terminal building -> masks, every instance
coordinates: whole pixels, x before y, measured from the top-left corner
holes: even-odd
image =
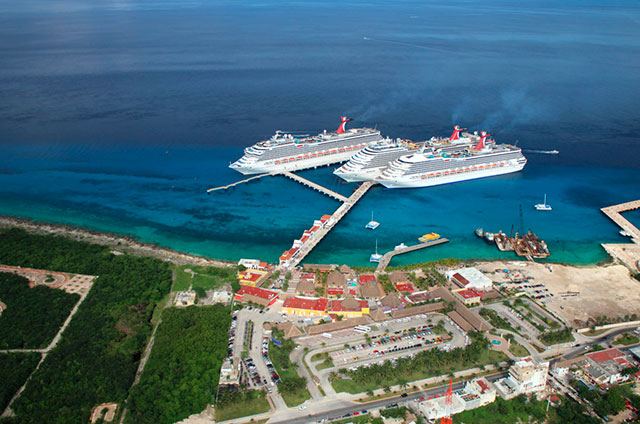
[[[537,363],[530,357],[526,357],[515,362],[509,369],[509,376],[494,382],[495,386],[500,394],[505,399],[510,399],[522,394],[536,393],[545,389],[549,368],[549,362],[543,362]]]

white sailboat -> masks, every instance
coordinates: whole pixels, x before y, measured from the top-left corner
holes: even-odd
[[[544,200],[543,204],[536,204],[535,207],[538,210],[544,211],[548,211],[552,210],[552,207],[546,203],[546,192],[544,196]]]
[[[370,262],[374,262],[379,263],[383,256],[378,253],[378,247],[377,238],[376,240],[376,249],[374,254],[371,254],[370,258]]]
[[[364,227],[367,229],[376,229],[380,224],[380,223],[374,220],[373,217],[373,211],[371,215],[371,221]]]

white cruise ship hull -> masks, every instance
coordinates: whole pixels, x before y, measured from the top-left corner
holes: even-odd
[[[419,174],[405,175],[395,178],[380,178],[375,181],[388,188],[413,188],[426,187],[459,182],[482,178],[497,176],[520,171],[526,166],[526,161],[519,161],[509,162],[501,166],[498,164],[489,168],[458,172],[449,172],[448,170],[435,173],[432,177],[427,174]]]
[[[244,164],[241,166],[229,166],[233,169],[245,175],[274,172],[293,171],[320,167],[348,161],[355,151],[359,151],[354,149],[343,153],[337,153],[325,156],[296,160],[292,162],[282,163],[275,164],[275,160],[267,161],[257,161],[252,164]]]
[[[334,171],[334,174],[338,176],[347,182],[359,182],[375,180],[381,176],[382,172],[386,167],[387,165],[379,167],[373,168],[369,168],[352,172],[342,171],[341,169],[338,173],[338,170]]]

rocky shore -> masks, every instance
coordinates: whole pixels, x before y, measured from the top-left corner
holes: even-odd
[[[171,262],[178,265],[192,265],[225,267],[234,265],[233,263],[180,252],[157,246],[153,244],[139,242],[131,237],[114,234],[96,232],[76,227],[64,225],[40,223],[25,219],[10,217],[0,217],[0,228],[20,228],[31,233],[49,235],[63,236],[71,239],[106,246],[112,249],[114,253],[126,253],[141,256],[148,256]]]

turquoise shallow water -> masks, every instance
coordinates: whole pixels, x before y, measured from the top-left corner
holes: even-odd
[[[241,175],[227,168],[227,164],[242,152],[238,148],[213,148],[166,151],[154,148],[124,150],[107,148],[86,150],[77,146],[44,152],[17,148],[0,162],[4,171],[0,176],[0,214],[24,217],[40,221],[70,224],[97,230],[131,235],[141,240],[178,250],[228,260],[250,257],[273,261],[321,215],[331,213],[339,206],[338,202],[284,177],[267,177],[224,192],[206,194],[206,188],[242,179]],[[530,153],[529,163],[521,173],[487,179],[421,189],[387,189],[374,187],[307,258],[307,262],[324,262],[366,265],[377,241],[381,253],[400,243],[415,244],[420,234],[435,231],[450,239],[451,243],[397,257],[392,264],[431,260],[446,257],[497,259],[516,257],[510,253],[503,253],[475,237],[473,230],[479,226],[487,230],[509,232],[520,227],[519,211],[522,204],[524,229],[531,229],[547,242],[552,253],[551,261],[590,265],[607,259],[599,243],[626,241],[618,232],[618,228],[599,211],[600,207],[629,200],[626,193],[640,193],[640,171],[632,169],[576,167],[550,164]],[[343,183],[331,173],[332,167],[300,172],[302,176],[347,195],[357,186]],[[533,205],[541,201],[545,193],[554,211],[542,212],[534,210]],[[381,226],[375,231],[363,229],[373,211]],[[635,213],[630,213],[629,219],[635,220]]]
[[[339,116],[349,115],[353,127],[377,127],[386,136],[421,140],[436,135],[449,135],[453,124],[493,133],[498,142],[516,143],[526,150],[560,150],[560,155],[526,154],[530,162],[520,174],[427,189],[397,190],[372,189],[309,257],[309,261],[366,265],[378,239],[380,252],[417,241],[418,236],[433,230],[451,239],[451,243],[393,259],[397,263],[453,256],[465,258],[511,258],[474,237],[474,228],[509,231],[520,226],[519,209],[522,204],[524,223],[549,243],[552,260],[586,265],[607,259],[599,243],[625,241],[598,208],[640,197],[640,104],[640,8],[634,2],[593,0],[558,2],[543,0],[432,1],[398,0],[305,1],[145,0],[101,2],[27,0],[22,2],[0,2],[0,213],[130,235],[174,249],[229,260],[252,256],[274,261],[316,218],[337,208],[338,202],[278,176],[207,196],[204,190],[242,178],[227,167],[247,146],[272,135],[276,128],[311,134],[336,128]],[[307,177],[347,195],[355,186],[341,183],[325,168],[301,173]],[[532,208],[546,193],[553,212],[537,212]],[[364,231],[373,210],[381,226],[376,231]],[[640,225],[639,213],[629,213],[630,219]]]

